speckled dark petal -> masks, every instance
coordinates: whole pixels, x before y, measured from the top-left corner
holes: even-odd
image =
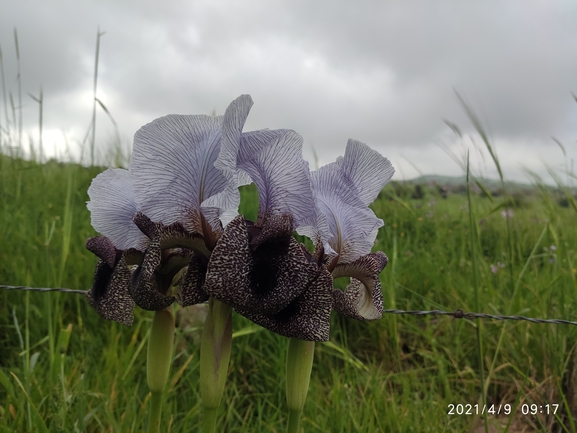
[[[297,338],[303,340],[324,342],[329,340],[330,326],[330,315],[333,304],[333,280],[330,273],[323,267],[319,271],[316,278],[304,292],[290,303],[287,307],[275,314],[267,314],[254,310],[235,309],[238,313],[269,330],[289,338]]]
[[[210,257],[210,252],[206,246],[204,237],[199,233],[191,233],[179,222],[174,223],[166,226],[161,223],[153,223],[144,213],[139,212],[134,215],[133,220],[137,227],[149,236],[150,238],[159,237],[160,243],[160,248],[163,250],[169,248],[186,248],[204,255],[206,257]],[[213,236],[215,234],[211,232]]]
[[[194,253],[191,258],[186,273],[182,276],[176,298],[179,303],[182,307],[196,304],[207,301],[209,299],[209,295],[203,290],[208,262],[204,256]]]
[[[116,264],[120,257],[120,251],[115,248],[111,240],[104,236],[98,236],[96,237],[90,238],[86,241],[85,245],[87,249],[98,257],[106,263],[110,268],[114,268]]]
[[[291,214],[285,213],[283,214],[266,214],[262,228],[258,228],[251,222],[247,221],[247,225],[249,228],[250,246],[253,251],[257,249],[261,244],[272,243],[277,244],[279,248],[286,250],[289,240],[292,236],[293,226],[293,218]]]
[[[285,308],[306,289],[318,273],[318,268],[311,255],[298,244],[291,235],[291,223],[285,218],[271,219],[269,224],[261,229],[246,221],[243,216],[238,216],[229,223],[212,253],[208,266],[205,289],[208,294],[236,308],[251,310],[272,314],[280,311]],[[279,227],[284,230],[274,231],[275,227]],[[259,242],[250,242],[256,238]]]
[[[114,268],[110,267],[105,261],[99,260],[96,267],[93,287],[88,291],[86,295],[88,302],[96,311],[99,315],[105,319],[115,321],[128,326],[131,326],[133,322],[133,311],[135,304],[129,293],[129,287],[131,276],[131,270],[126,264],[124,257],[120,257],[119,261]]]
[[[345,276],[351,276],[351,282],[344,291],[336,289],[333,291],[334,299],[334,309],[344,315],[361,320],[374,320],[382,318],[383,308],[383,298],[381,286],[379,278],[379,274],[386,265],[388,260],[385,254],[381,252],[376,252],[364,256],[351,263],[337,265],[332,273],[334,278]]]
[[[146,310],[155,311],[161,310],[174,303],[175,297],[165,295],[171,284],[173,275],[165,275],[155,272],[160,265],[161,261],[160,236],[157,235],[152,239],[146,252],[144,258],[142,265],[138,267],[132,275],[130,287],[130,294],[138,306]]]

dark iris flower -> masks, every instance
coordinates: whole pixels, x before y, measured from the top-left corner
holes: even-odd
[[[383,307],[381,289],[378,275],[388,262],[383,252],[370,253],[379,227],[383,224],[368,207],[394,172],[389,161],[362,143],[350,140],[344,157],[311,174],[301,154],[302,138],[293,131],[280,131],[259,132],[256,137],[248,133],[242,135],[237,149],[229,154],[236,154],[236,162],[231,158],[226,165],[244,171],[255,183],[259,192],[259,211],[257,221],[252,222],[239,215],[225,229],[214,250],[209,262],[204,289],[208,294],[234,307],[237,312],[272,331],[288,337],[314,341],[328,341],[330,326],[330,312],[333,308],[345,315],[359,319],[372,320],[381,317]],[[291,236],[294,230],[309,237],[317,242],[315,253],[311,253]],[[333,288],[333,278],[351,276],[351,283],[344,292]]]
[[[176,299],[168,292],[173,283],[178,287],[176,298],[183,306],[208,300],[208,294],[202,289],[210,255],[227,222],[234,218],[240,199],[238,187],[247,177],[238,176],[236,170],[221,170],[214,166],[222,148],[237,148],[245,121],[252,105],[251,96],[243,95],[230,104],[223,116],[193,116],[171,115],[156,119],[135,133],[133,153],[129,170],[109,169],[95,178],[88,192],[91,200],[87,203],[94,228],[104,236],[87,241],[87,247],[100,258],[95,273],[94,285],[88,294],[89,302],[102,317],[130,325],[133,319],[132,312],[135,304],[147,310],[163,310]]]
[[[132,181],[127,170],[119,169],[108,169],[94,179],[88,191],[91,200],[87,204],[91,217],[92,225],[96,230],[105,235],[89,239],[86,243],[86,248],[99,257],[95,272],[93,287],[87,293],[89,304],[105,319],[117,321],[126,325],[132,325],[132,312],[135,304],[129,293],[129,283],[136,264],[142,261],[143,253],[150,241],[131,220],[137,209]]]
[[[222,159],[219,163],[231,169],[237,169],[248,175],[257,186],[259,193],[259,210],[256,222],[249,221],[240,215],[230,222],[216,245],[208,265],[205,288],[210,295],[234,307],[237,312],[265,327],[282,335],[309,339],[328,338],[328,322],[332,304],[331,291],[316,288],[323,279],[323,273],[309,251],[296,241],[292,235],[296,228],[309,226],[313,227],[317,218],[307,162],[302,159],[302,137],[292,130],[277,130],[243,134],[236,149],[231,149],[229,153],[237,158]]]
[[[339,157],[336,162],[324,166],[310,175],[319,213],[318,223],[315,228],[306,227],[298,232],[313,238],[320,237],[323,247],[320,260],[331,274],[332,278],[350,277],[350,282],[345,291],[334,289],[333,293],[335,310],[347,316],[363,320],[374,320],[382,317],[383,303],[379,274],[389,261],[383,252],[370,253],[379,228],[383,225],[383,221],[377,217],[368,206],[376,197],[395,172],[389,160],[359,141],[349,139],[344,157]]]

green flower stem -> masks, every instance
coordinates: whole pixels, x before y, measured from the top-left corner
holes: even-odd
[[[286,378],[287,384],[286,390],[288,410],[289,408],[287,433],[297,433],[299,429],[300,419],[305,402],[309,386],[313,362],[315,342],[291,338],[289,344],[287,356]]]
[[[302,414],[302,410],[295,410],[289,409],[288,417],[287,432],[288,433],[297,433],[299,430],[301,414]]]
[[[151,392],[151,405],[150,409],[148,429],[148,433],[156,433],[160,432],[161,411],[162,405],[162,398],[163,394],[160,392]]]
[[[164,389],[167,382],[172,359],[175,324],[172,306],[163,310],[155,311],[149,339],[147,359],[147,382],[152,394],[148,429],[148,433],[156,433],[160,431],[161,406]]]
[[[232,308],[228,305],[210,297],[208,315],[203,330],[200,357],[200,387],[203,409],[202,432],[207,433],[213,433],[216,429],[217,412],[223,395],[226,376],[230,359],[232,340]]]

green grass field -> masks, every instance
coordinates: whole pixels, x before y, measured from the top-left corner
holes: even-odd
[[[316,345],[315,362],[301,428],[307,432],[398,432],[485,431],[483,415],[448,415],[450,404],[482,404],[485,389],[487,405],[511,405],[513,416],[487,415],[489,431],[577,431],[577,367],[574,363],[577,327],[512,321],[454,319],[446,316],[403,316],[387,314],[380,321],[364,323],[333,315],[331,341]],[[489,199],[484,193],[450,194],[445,200],[435,188],[423,186],[417,199],[401,185],[388,185],[372,208],[385,222],[374,248],[388,254],[390,262],[381,275],[386,308],[459,310],[577,320],[577,213],[546,187],[515,197],[507,194]],[[128,432],[145,430],[150,395],[146,383],[146,341],[153,313],[137,310],[135,324],[130,328],[103,320],[88,305],[82,295],[0,290],[0,432]],[[88,185],[101,168],[51,162],[44,165],[3,155],[0,160],[0,284],[89,289],[96,258],[84,248],[85,239],[94,235],[86,205]],[[284,378],[287,341],[234,314],[233,353],[217,430],[229,432],[284,432],[286,420]],[[174,360],[162,420],[165,432],[198,431],[200,425],[198,325],[188,316],[177,330]],[[241,212],[250,216],[256,213],[257,197],[254,188],[244,187]],[[538,404],[545,413],[521,413]],[[508,220],[501,213],[512,208]]]

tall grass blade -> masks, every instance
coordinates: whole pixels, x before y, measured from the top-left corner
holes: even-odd
[[[43,132],[42,134],[43,128],[43,91],[41,86],[38,98],[33,95],[29,93],[28,94],[33,100],[39,104],[39,138],[38,136],[39,144],[39,149],[38,162],[43,163]]]
[[[91,124],[92,126],[91,149],[91,166],[94,166],[95,162],[94,156],[95,150],[95,142],[96,114],[97,88],[98,68],[99,60],[100,40],[101,36],[105,34],[105,32],[100,33],[100,29],[98,26],[97,31],[96,45],[95,62],[94,68],[93,91],[93,107],[92,120]]]
[[[39,413],[38,410],[34,404],[28,393],[20,380],[13,372],[10,372],[16,382],[23,392],[32,410],[32,414],[34,415],[34,429],[30,424],[30,431],[34,431],[50,433],[43,419]]]
[[[2,130],[7,137],[6,142],[8,146],[10,142],[10,123],[8,115],[9,112],[8,107],[8,103],[5,80],[5,73],[4,69],[3,56],[1,46],[0,48],[0,80],[2,91],[2,96],[4,108],[4,113],[6,125]],[[3,141],[0,134],[0,146],[2,145]]]
[[[17,72],[18,94],[18,108],[19,112],[18,121],[18,147],[21,148],[22,144],[22,127],[23,129],[22,120],[22,99],[21,78],[20,55],[17,30],[18,29],[14,28],[14,40],[16,53],[17,65]]]

